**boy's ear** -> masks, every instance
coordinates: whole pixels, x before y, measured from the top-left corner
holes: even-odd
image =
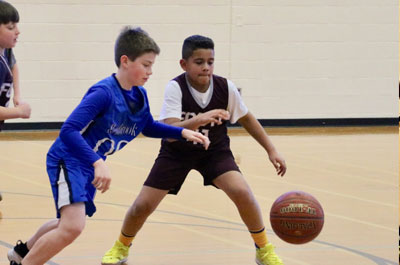
[[[186,71],[186,69],[187,63],[185,59],[181,59],[180,61],[180,65],[183,70]]]
[[[122,66],[127,64],[128,63],[128,59],[129,59],[126,55],[122,55],[120,58],[120,65]]]

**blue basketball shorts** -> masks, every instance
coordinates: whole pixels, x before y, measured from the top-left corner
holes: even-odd
[[[93,201],[96,193],[96,189],[92,184],[94,177],[94,169],[92,166],[83,164],[78,160],[72,157],[59,159],[47,154],[47,170],[52,189],[53,196],[57,213],[57,218],[60,218],[60,211],[63,206],[69,205],[74,203],[83,202],[85,203],[86,213],[89,217],[93,215],[96,210],[96,208]]]

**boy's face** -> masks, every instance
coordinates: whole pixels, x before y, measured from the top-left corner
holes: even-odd
[[[155,61],[156,53],[150,52],[142,55],[138,57],[133,61],[126,57],[126,61],[122,61],[122,66],[126,68],[128,81],[132,86],[143,86],[149,78],[152,73],[152,67]]]
[[[187,60],[183,59],[180,62],[182,68],[187,74],[188,79],[192,87],[201,92],[207,90],[210,84],[210,80],[211,80],[214,68],[214,49],[196,49],[193,53]]]
[[[17,26],[17,23],[9,22],[11,23],[5,24],[0,24],[0,48],[13,48],[16,44],[19,33],[20,33]]]

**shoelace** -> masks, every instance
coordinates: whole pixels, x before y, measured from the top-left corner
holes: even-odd
[[[272,247],[271,249],[267,249],[269,250],[262,256],[262,260],[263,259],[267,257],[272,261],[276,262],[280,261],[278,262],[281,262],[281,259],[272,251],[274,250]]]
[[[263,256],[263,258],[266,257],[270,257],[268,258],[272,261],[279,262],[277,261],[281,262],[280,258],[275,254],[267,253]]]

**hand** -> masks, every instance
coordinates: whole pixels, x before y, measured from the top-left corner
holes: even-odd
[[[18,95],[14,95],[13,99],[13,103],[15,107],[19,105],[21,102],[20,96]]]
[[[109,189],[111,181],[111,176],[108,167],[103,159],[99,158],[101,159],[97,160],[93,165],[94,167],[94,179],[92,183],[96,189],[100,190],[103,193]]]
[[[222,120],[229,120],[230,118],[230,114],[227,110],[219,109],[215,109],[204,113],[198,114],[196,117],[198,121],[199,125],[199,126],[203,126],[213,122],[217,124],[218,125],[222,124]]]
[[[190,141],[196,142],[202,144],[206,150],[208,149],[210,142],[209,138],[198,132],[193,131],[188,129],[183,129],[182,133],[182,137]]]
[[[283,177],[287,169],[287,167],[284,158],[276,151],[269,154],[269,158],[272,163],[274,166],[277,172],[277,174]]]
[[[31,108],[29,104],[24,102],[21,103],[20,103],[15,107],[18,111],[19,113],[19,117],[22,118],[29,118],[31,113]]]

